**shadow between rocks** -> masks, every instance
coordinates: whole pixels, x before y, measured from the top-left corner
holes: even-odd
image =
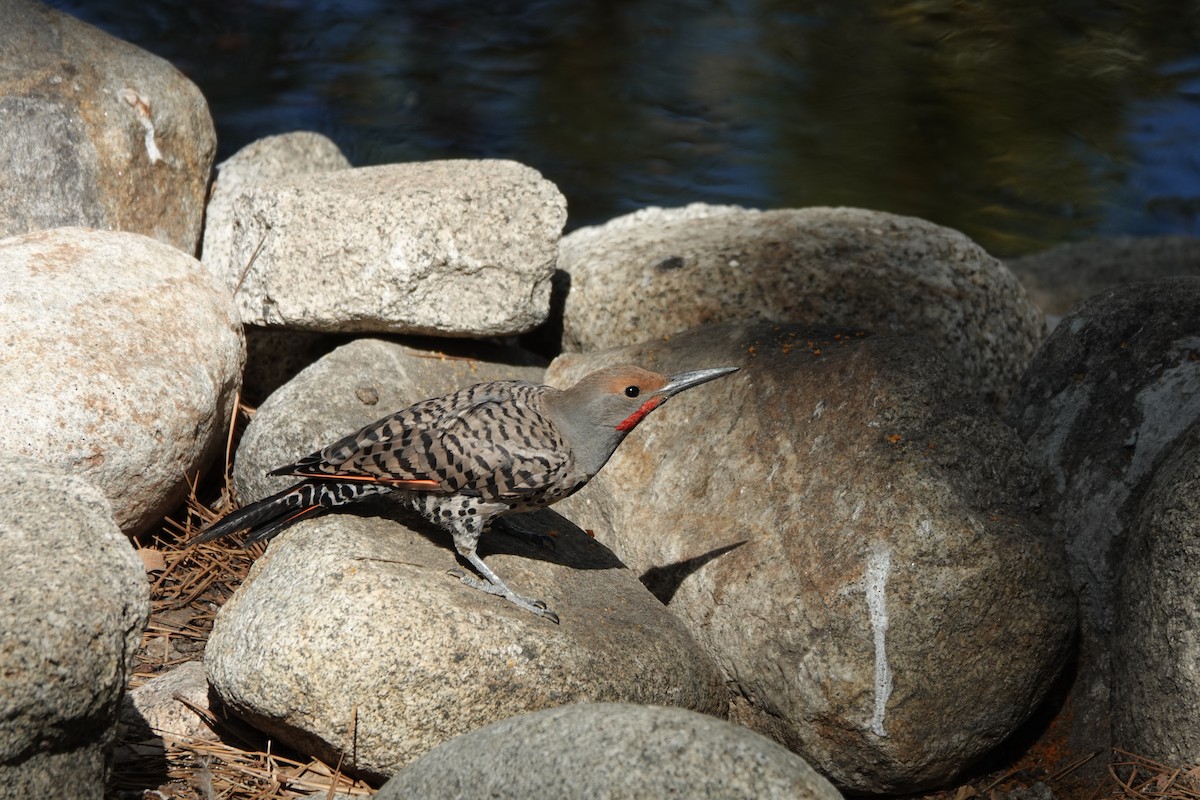
[[[123,704],[112,749],[112,761],[104,796],[111,798],[142,797],[145,792],[157,790],[169,781],[166,745],[162,737],[152,729],[149,723],[138,710],[130,704]]]

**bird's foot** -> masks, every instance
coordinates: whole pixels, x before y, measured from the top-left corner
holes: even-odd
[[[541,547],[556,551],[555,532],[547,533],[526,526],[523,522],[519,522],[516,518],[518,515],[496,518],[492,524],[493,531],[498,526],[506,533],[528,540]]]
[[[483,580],[471,575],[461,568],[450,569],[448,573],[458,578],[462,583],[491,595],[501,597],[519,607],[556,624],[560,622],[558,615],[547,607],[543,601],[525,597],[511,590],[503,582],[496,584]]]

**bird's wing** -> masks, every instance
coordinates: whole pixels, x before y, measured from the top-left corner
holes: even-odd
[[[516,499],[539,492],[563,477],[570,468],[570,452],[552,425],[533,408],[510,393],[504,394],[477,390],[428,401],[382,419],[274,473],[374,482],[411,490],[444,493],[465,491],[485,493],[500,499]]]
[[[446,466],[445,479],[459,490],[477,491],[499,499],[518,499],[541,492],[564,480],[571,468],[572,458],[567,444],[552,424],[532,405],[507,397],[502,400],[487,397],[464,410],[441,427],[437,445],[438,461]]]
[[[408,448],[416,437],[419,441],[422,425],[422,403],[379,420],[291,464],[272,470],[269,474],[383,483],[401,488],[422,489],[429,491],[444,490],[436,476],[427,474],[418,463],[408,464],[394,456],[396,451]]]

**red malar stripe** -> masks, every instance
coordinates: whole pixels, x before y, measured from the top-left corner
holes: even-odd
[[[665,398],[661,397],[655,397],[648,400],[635,412],[616,426],[616,430],[623,432],[627,432],[633,428],[648,414],[662,403]]]

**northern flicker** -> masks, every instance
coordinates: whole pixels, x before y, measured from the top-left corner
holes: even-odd
[[[556,622],[559,618],[541,602],[515,593],[476,555],[477,542],[497,518],[550,505],[581,489],[604,465],[629,432],[671,396],[737,370],[733,367],[698,370],[668,377],[630,365],[594,371],[566,391],[522,381],[490,381],[424,401],[383,418],[295,462],[268,473],[303,478],[289,489],[234,511],[194,538],[189,544],[205,542],[248,528],[247,544],[269,538],[296,521],[369,496],[388,492],[411,510],[450,533],[456,550],[484,580],[462,573],[462,582]]]

